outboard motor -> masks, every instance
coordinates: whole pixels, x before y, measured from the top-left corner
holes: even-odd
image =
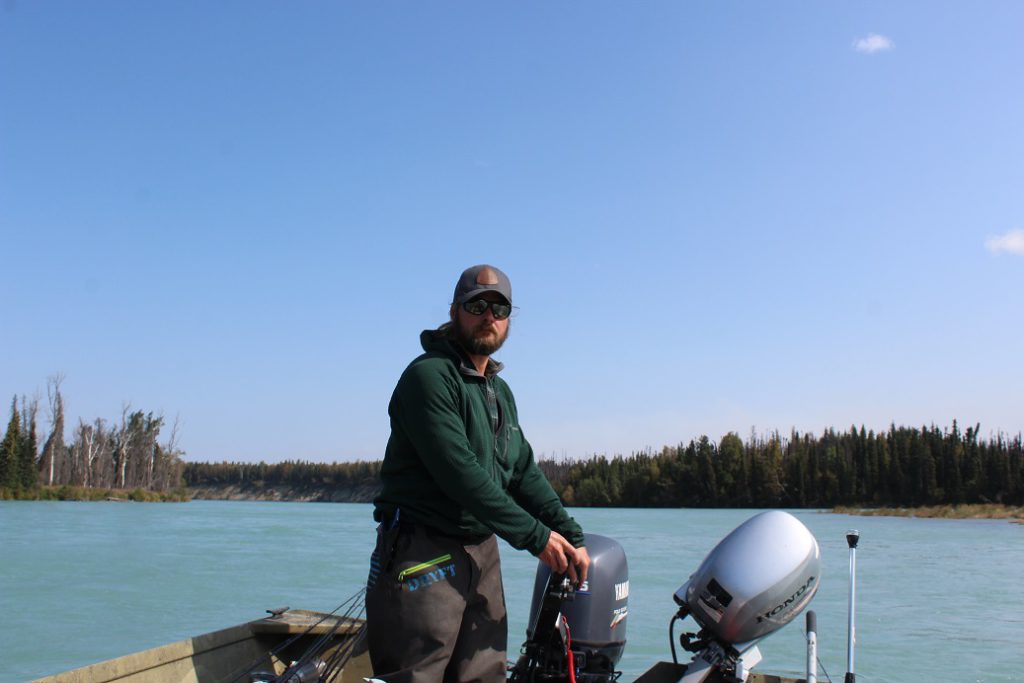
[[[588,580],[578,587],[573,587],[564,575],[553,574],[545,564],[538,563],[527,633],[520,658],[511,670],[510,681],[530,682],[604,683],[619,678],[615,668],[623,653],[625,645],[629,587],[628,569],[624,551],[618,542],[601,535],[586,533],[585,543],[591,562],[588,572]]]
[[[676,591],[674,598],[680,608],[673,622],[691,615],[701,628],[698,634],[683,634],[680,641],[685,650],[696,653],[680,683],[700,683],[718,669],[725,680],[745,681],[750,670],[761,658],[756,642],[786,625],[805,608],[817,591],[820,579],[820,550],[816,540],[809,530],[791,514],[780,511],[767,511],[754,516],[735,529],[711,551],[694,574]]]

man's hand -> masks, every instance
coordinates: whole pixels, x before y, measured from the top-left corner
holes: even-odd
[[[575,549],[576,553],[576,566],[579,577],[579,584],[586,582],[590,563],[589,555],[585,547],[580,547]]]
[[[546,546],[538,556],[554,573],[567,574],[571,582],[577,586],[586,580],[590,561],[589,555],[584,547],[575,548],[560,534],[552,529]]]

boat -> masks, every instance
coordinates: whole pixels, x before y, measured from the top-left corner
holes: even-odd
[[[656,662],[632,683],[816,683],[816,638],[813,611],[807,610],[807,674],[804,679],[751,671],[761,660],[759,641],[785,626],[807,607],[816,593],[821,570],[819,545],[811,533],[797,518],[780,510],[755,514],[720,541],[673,597],[679,610],[669,627],[673,661]],[[266,617],[193,638],[39,679],[34,683],[152,683],[170,681],[188,683],[346,683],[375,680],[364,641],[365,621],[361,618],[363,591],[357,592],[331,613],[281,608],[267,611]],[[629,586],[628,566],[622,546],[612,539],[588,532],[586,542],[592,560],[588,580],[578,586],[539,563],[526,638],[517,661],[509,664],[509,683],[613,683],[621,679],[616,667],[625,647]],[[847,681],[855,680],[852,672],[853,614],[853,573],[857,531],[847,534],[851,552],[850,634]],[[700,630],[677,636],[680,647],[692,655],[688,663],[677,659],[674,624],[691,617]]]
[[[277,614],[199,636],[38,679],[34,683],[224,683],[236,680],[249,683],[254,675],[261,677],[269,672],[280,679],[288,668],[316,639],[330,631],[336,623],[329,614],[304,610],[288,610]],[[368,654],[363,651],[355,654],[340,673],[330,679],[330,683],[362,682],[373,677]],[[636,679],[635,683],[675,683],[686,674],[687,665],[660,661]],[[362,623],[357,620],[348,622],[335,632],[334,647],[340,647],[361,630]],[[804,679],[752,673],[746,683],[806,683]],[[277,655],[268,654],[298,634],[299,639]]]
[[[344,616],[297,609],[280,608],[267,611],[269,616],[231,627],[39,679],[33,683],[227,683],[235,680],[241,683],[279,678],[321,638],[327,640],[322,656],[329,658],[332,654],[358,647],[358,635],[362,633],[363,621]],[[359,681],[372,676],[368,653],[354,650],[341,673],[330,680],[339,683]]]

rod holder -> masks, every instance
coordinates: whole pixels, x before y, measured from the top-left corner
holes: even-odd
[[[847,671],[843,683],[855,683],[854,662],[854,652],[856,636],[855,623],[856,563],[856,550],[859,540],[859,531],[855,529],[847,531],[846,538],[849,549],[849,588],[848,621]]]
[[[806,614],[807,659],[806,666],[806,683],[817,683],[817,655],[816,614],[813,610],[809,610]]]

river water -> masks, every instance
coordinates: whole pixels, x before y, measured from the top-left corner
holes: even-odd
[[[42,502],[0,502],[0,640],[6,651],[0,665],[0,681],[22,681],[259,618],[265,609],[283,606],[331,611],[364,583],[374,532],[370,505],[195,501],[185,504]],[[855,668],[860,681],[1024,681],[1024,526],[993,520],[965,521],[860,517],[794,510],[816,536],[823,551],[823,583],[811,607],[818,614],[820,680],[842,681],[845,672],[849,554],[844,533],[858,528],[862,537],[857,553],[857,640]],[[671,659],[667,628],[675,609],[671,596],[721,538],[757,510],[636,510],[575,508],[571,512],[587,530],[617,539],[625,548],[630,570],[629,620],[622,681],[632,681],[654,661]],[[516,653],[525,633],[536,560],[503,544],[502,551],[510,625],[510,655]],[[803,616],[760,644],[764,658],[757,671],[802,675],[805,659]]]

